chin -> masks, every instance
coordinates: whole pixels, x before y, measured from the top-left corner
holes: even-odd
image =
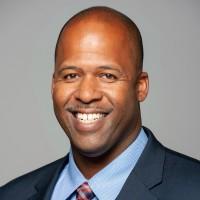
[[[98,146],[90,145],[91,146],[87,145],[83,146],[84,145],[78,146],[80,147],[73,145],[72,144],[72,148],[81,155],[85,157],[91,157],[89,158],[99,157],[106,153],[108,151],[108,147],[105,145]]]

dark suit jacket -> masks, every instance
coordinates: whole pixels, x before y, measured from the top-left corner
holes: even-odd
[[[163,147],[155,138],[148,128],[144,128],[149,138],[148,142],[138,162],[128,178],[116,200],[193,200],[200,200],[200,162],[196,160]],[[12,181],[0,188],[0,200],[49,200],[51,196],[53,189],[61,171],[68,161],[68,156],[18,178]]]

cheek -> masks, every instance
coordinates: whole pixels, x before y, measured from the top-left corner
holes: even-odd
[[[136,100],[136,97],[134,88],[129,86],[128,84],[122,84],[124,85],[119,85],[115,87],[110,87],[109,91],[107,90],[108,97],[113,104],[114,105],[118,108],[124,109],[128,107],[132,107],[131,106],[132,103],[133,105]]]
[[[63,84],[60,83],[55,85],[52,91],[52,95],[54,110],[56,117],[61,126],[68,135],[69,133],[68,128],[70,128],[70,125],[66,126],[66,124],[70,124],[68,122],[68,118],[65,111],[65,106],[68,101],[69,101],[72,91],[64,84]]]
[[[65,87],[67,86],[63,83],[64,84],[58,83],[60,84],[57,84],[54,86],[52,96],[54,105],[56,105],[58,107],[63,107],[69,100],[73,93],[73,89],[72,89],[68,87]]]

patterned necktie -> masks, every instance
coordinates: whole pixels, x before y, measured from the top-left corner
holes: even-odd
[[[76,196],[76,200],[92,200],[95,195],[94,194],[89,186],[87,182],[85,182],[77,188],[76,193],[77,191]]]

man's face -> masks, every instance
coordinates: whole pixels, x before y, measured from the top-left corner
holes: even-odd
[[[56,65],[52,87],[52,92],[55,114],[60,124],[68,136],[72,146],[73,150],[78,152],[83,155],[91,157],[102,155],[110,150],[118,154],[126,148],[135,138],[141,124],[140,119],[139,101],[141,101],[145,98],[147,91],[147,77],[142,79],[139,72],[136,68],[136,62],[134,62],[134,48],[131,48],[125,33],[120,28],[112,27],[107,27],[103,24],[99,24],[94,22],[89,22],[84,24],[80,23],[69,28],[64,31],[60,40],[57,54]]]

